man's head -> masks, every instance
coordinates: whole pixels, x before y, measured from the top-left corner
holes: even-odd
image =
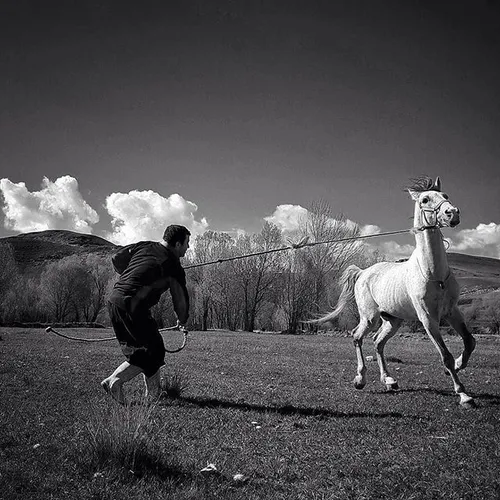
[[[185,227],[181,225],[169,225],[165,230],[163,238],[169,248],[179,257],[183,257],[189,247],[189,237],[191,234],[189,230]]]

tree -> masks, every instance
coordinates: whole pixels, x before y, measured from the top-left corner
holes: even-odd
[[[247,332],[255,329],[257,316],[266,299],[270,299],[273,294],[276,280],[279,275],[280,256],[275,253],[266,253],[259,256],[242,259],[234,262],[235,278],[238,283],[242,298],[243,316],[244,322],[243,327]],[[236,243],[240,256],[261,251],[265,252],[282,246],[281,233],[277,226],[266,221],[261,232],[254,236],[243,235],[238,238]]]
[[[3,298],[4,314],[4,322],[31,322],[44,321],[45,317],[43,311],[40,307],[40,285],[39,281],[36,277],[19,274],[16,279]]]
[[[41,288],[43,292],[42,304],[47,308],[47,313],[52,320],[60,322],[69,321],[80,321],[88,318],[92,300],[93,288],[92,278],[83,258],[77,255],[73,255],[51,263],[47,264],[41,276]]]
[[[335,241],[359,236],[359,226],[347,220],[343,214],[334,215],[330,206],[326,201],[313,202],[301,224],[303,236],[307,236],[310,242],[329,242],[311,247],[306,256],[309,260],[309,270],[314,282],[314,313],[318,313],[329,306],[329,285],[337,281],[341,273],[360,251],[360,244],[355,240],[337,242]]]
[[[87,301],[82,304],[82,311],[85,321],[90,322],[96,322],[100,314],[104,311],[106,303],[106,298],[114,281],[115,273],[109,258],[100,256],[96,254],[90,254],[85,257],[82,263],[86,268],[88,275],[88,284],[90,287],[90,293]]]
[[[206,331],[209,326],[215,305],[223,302],[222,297],[224,292],[224,288],[220,279],[221,268],[216,263],[208,266],[198,267],[188,270],[189,275],[189,279],[194,285],[194,298],[195,322],[201,330]],[[208,231],[201,235],[197,236],[195,243],[195,259],[193,264],[216,261],[217,259],[230,257],[234,252],[234,241],[229,234],[220,232]]]
[[[282,293],[280,303],[286,322],[286,332],[292,334],[296,334],[299,329],[300,323],[308,316],[312,306],[314,294],[314,283],[309,270],[310,262],[304,258],[304,251],[294,251],[286,261],[287,265],[281,277],[281,283]]]

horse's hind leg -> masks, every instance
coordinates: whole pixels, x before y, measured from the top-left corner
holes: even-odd
[[[376,335],[374,339],[378,363],[380,371],[380,378],[381,382],[389,391],[398,389],[398,383],[390,374],[388,370],[384,354],[384,347],[388,340],[395,335],[401,324],[402,320],[393,316],[383,315],[383,323]]]
[[[451,314],[445,318],[446,320],[461,337],[464,345],[464,349],[462,353],[455,361],[455,370],[458,371],[466,368],[469,358],[475,347],[476,341],[467,327],[463,317],[459,309],[455,307]]]
[[[366,367],[364,357],[363,358],[362,345],[364,336],[372,330],[373,326],[373,321],[370,321],[365,318],[361,318],[359,323],[352,333],[357,357],[357,374],[353,381],[354,387],[357,389],[363,389],[366,384]]]

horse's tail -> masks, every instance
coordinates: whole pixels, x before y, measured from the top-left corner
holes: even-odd
[[[340,283],[342,288],[336,307],[333,311],[321,317],[310,321],[312,323],[323,323],[334,319],[341,314],[341,313],[345,308],[354,298],[354,287],[359,275],[363,270],[354,265],[350,265],[343,273],[340,279]]]

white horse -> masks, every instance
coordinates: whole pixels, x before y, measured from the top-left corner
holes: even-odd
[[[459,286],[448,264],[440,227],[454,227],[460,223],[459,209],[451,204],[446,194],[441,191],[441,184],[439,176],[434,183],[430,178],[419,179],[408,191],[415,203],[415,210],[413,230],[417,245],[408,261],[397,263],[381,262],[363,270],[353,265],[348,267],[341,277],[342,290],[336,308],[330,313],[311,322],[321,323],[335,319],[354,296],[359,311],[360,321],[352,333],[357,356],[357,374],[353,382],[356,389],[362,389],[366,383],[366,368],[362,350],[363,339],[369,332],[378,330],[374,337],[381,382],[390,390],[399,388],[397,382],[389,373],[384,355],[384,345],[397,331],[403,320],[419,320],[439,352],[443,363],[453,382],[455,392],[459,395],[461,405],[474,406],[474,401],[466,392],[456,372],[465,368],[476,342],[466,325],[457,305],[459,294]],[[442,317],[454,328],[463,340],[464,348],[462,354],[455,360],[443,341],[439,327]]]

